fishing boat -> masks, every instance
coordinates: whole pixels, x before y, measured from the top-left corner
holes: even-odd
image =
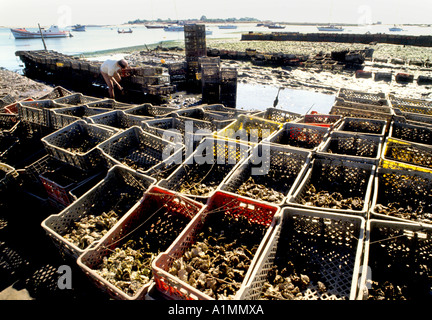
[[[237,29],[237,26],[235,25],[219,25],[218,28],[221,29]]]
[[[41,33],[42,33],[43,37],[46,38],[53,38],[70,37],[73,35],[68,31],[64,30],[60,30],[57,25],[53,25],[48,29],[41,28],[41,32],[40,31],[29,31],[24,28],[16,28],[10,29],[15,39],[25,39],[42,38]]]
[[[147,29],[162,29],[165,27],[162,25],[158,25],[148,24],[146,25],[145,25]]]
[[[128,33],[132,33],[133,32],[131,28],[128,29],[130,30],[123,30],[125,29],[119,30],[118,28],[117,32],[121,34]]]
[[[274,24],[272,25],[268,25],[266,26],[270,29],[283,29],[286,27],[284,26]]]
[[[403,31],[403,29],[395,25],[395,26],[389,28],[389,31],[395,32],[399,31]]]
[[[341,26],[330,25],[326,26],[320,26],[322,27],[317,26],[318,30],[321,31],[322,31],[339,32],[344,30]]]
[[[86,31],[86,29],[85,25],[75,24],[77,25],[72,26],[72,31]]]
[[[180,32],[184,31],[184,26],[182,25],[169,25],[164,27],[164,31],[173,32]]]

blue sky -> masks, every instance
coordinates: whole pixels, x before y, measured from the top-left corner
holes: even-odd
[[[7,26],[22,26],[33,27],[39,23],[43,25],[57,24],[64,25],[80,23],[85,24],[118,24],[137,19],[189,19],[200,18],[203,14],[208,18],[253,17],[264,20],[295,22],[319,22],[364,23],[380,21],[385,24],[414,23],[432,23],[432,0],[362,0],[358,1],[348,0],[250,0],[129,0],[119,1],[107,0],[103,1],[75,0],[71,1],[47,0],[24,0],[18,1],[0,0],[0,25]]]

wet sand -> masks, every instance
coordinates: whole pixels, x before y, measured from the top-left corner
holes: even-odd
[[[222,60],[222,65],[237,68],[238,74],[238,81],[242,83],[267,85],[312,91],[327,94],[336,94],[340,87],[374,93],[382,92],[397,95],[402,97],[420,99],[432,99],[431,85],[419,85],[416,80],[419,75],[432,76],[432,69],[411,64],[412,60],[432,61],[432,48],[383,44],[368,45],[358,44],[279,41],[243,41],[226,39],[220,40],[207,39],[207,48],[241,51],[248,49],[254,49],[261,53],[276,53],[280,52],[292,54],[300,54],[312,57],[321,52],[326,53],[348,49],[355,50],[370,48],[374,49],[373,60],[365,62],[364,71],[371,71],[373,75],[377,72],[392,73],[394,79],[390,82],[384,81],[376,81],[372,78],[357,78],[354,71],[341,71],[319,70],[315,68],[295,67],[269,67],[253,65],[250,61]],[[184,60],[184,52],[177,51],[173,52],[162,51],[150,54],[141,51],[132,53],[125,58],[133,62],[144,61],[158,61],[164,57],[167,63]],[[414,83],[399,83],[394,80],[397,73],[410,73],[414,75]],[[404,64],[391,63],[393,59],[397,59]]]

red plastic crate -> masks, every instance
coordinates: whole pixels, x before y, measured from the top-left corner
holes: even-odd
[[[222,211],[235,217],[243,216],[248,218],[248,221],[268,227],[264,237],[258,241],[259,247],[255,253],[254,257],[242,282],[241,287],[237,292],[234,299],[239,295],[247,282],[266,244],[266,240],[273,230],[275,225],[278,220],[280,211],[279,207],[235,195],[217,191],[209,200],[205,209],[198,214],[188,225],[169,248],[165,252],[160,254],[152,263],[153,278],[155,282],[157,290],[169,298],[175,300],[212,300],[213,298],[176,277],[168,272],[175,260],[183,256],[184,252],[195,243],[196,235],[200,233],[205,224],[207,217],[213,213]]]
[[[18,114],[17,104],[19,102],[14,103],[4,107],[5,113],[16,114]],[[31,98],[27,98],[27,99],[18,102],[32,101],[35,101]]]
[[[112,284],[96,272],[95,268],[102,262],[104,257],[108,256],[112,251],[121,246],[133,237],[133,232],[139,232],[139,228],[156,212],[165,207],[171,216],[176,216],[180,215],[192,220],[203,208],[204,205],[165,189],[154,186],[147,191],[137,207],[121,219],[118,224],[105,235],[97,245],[87,250],[78,258],[77,262],[80,267],[97,287],[108,294],[113,298],[119,300],[140,300],[144,299],[150,287],[154,284],[152,280],[145,284],[132,296]],[[179,235],[183,230],[177,230]],[[159,248],[159,250],[165,250],[165,248]],[[161,233],[158,237],[163,237]]]

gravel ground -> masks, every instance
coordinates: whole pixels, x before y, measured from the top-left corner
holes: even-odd
[[[39,82],[34,81],[26,77],[11,71],[6,70],[0,68],[0,95],[9,94],[17,101],[31,97],[35,98],[43,95],[51,91],[53,88],[49,86]]]

